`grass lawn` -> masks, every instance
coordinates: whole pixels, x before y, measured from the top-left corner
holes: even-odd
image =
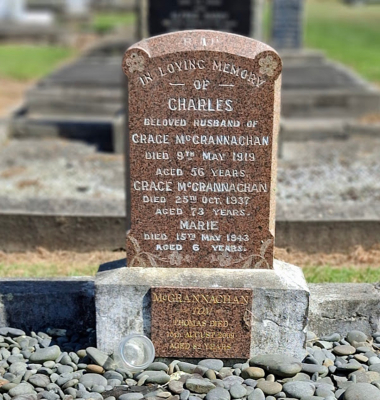
[[[357,72],[368,80],[380,83],[380,5],[369,5],[354,7],[345,5],[342,0],[306,0],[306,7],[305,36],[305,47],[323,50],[329,58],[334,59],[354,68]]]
[[[133,12],[109,13],[102,12],[95,15],[93,25],[93,29],[98,33],[105,33],[111,31],[116,28],[120,26],[124,26],[133,24],[137,18]]]
[[[355,267],[332,267],[328,265],[323,266],[312,266],[304,267],[303,270],[306,279],[308,283],[369,283],[380,282],[380,269],[376,267],[365,266]]]
[[[10,78],[15,80],[26,81],[43,77],[54,70],[57,66],[65,60],[73,57],[77,54],[74,49],[52,46],[13,45],[0,45],[0,78]]]
[[[55,46],[27,45],[12,45],[0,44],[0,78],[11,79],[21,81],[27,81],[40,78],[52,72],[61,63],[76,56],[78,52],[72,48]],[[96,33],[104,33],[110,31],[119,26],[134,24],[135,17],[134,13],[100,13],[94,16],[93,28]]]

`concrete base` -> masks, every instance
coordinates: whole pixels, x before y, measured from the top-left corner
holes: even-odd
[[[246,288],[253,289],[253,305],[252,309],[253,319],[251,343],[251,355],[271,353],[288,353],[302,360],[305,350],[306,328],[309,304],[309,290],[301,270],[297,267],[275,260],[273,270],[224,269],[162,268],[126,268],[125,260],[101,266],[95,280],[95,292],[97,335],[97,347],[110,354],[123,336],[133,332],[150,336],[150,286],[161,286],[215,288]]]
[[[72,277],[68,278],[42,279],[0,279],[0,326],[13,326],[28,332],[32,330],[36,332],[44,330],[48,327],[66,329],[91,329],[95,329],[95,290],[94,277]],[[343,335],[352,330],[361,330],[369,336],[380,330],[380,286],[376,284],[310,284],[310,302],[308,330],[314,332],[318,337],[340,331]],[[102,265],[102,269],[119,267],[125,269],[125,260]]]
[[[379,329],[380,319],[380,309],[379,305],[380,293],[380,284],[355,284],[346,283],[342,284],[312,284],[310,288],[313,299],[310,304],[309,321],[308,329],[320,337],[335,332],[345,335],[353,329],[359,330],[370,336]]]

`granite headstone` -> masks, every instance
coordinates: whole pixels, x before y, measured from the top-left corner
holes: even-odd
[[[279,113],[281,60],[274,50],[259,42],[236,35],[207,31],[189,31],[154,38],[138,43],[127,51],[123,61],[124,71],[129,79],[129,127],[127,140],[128,210],[127,258],[129,267],[250,268],[273,268],[273,258],[276,166],[278,117]]]
[[[123,60],[123,68],[128,78],[126,104],[129,120],[126,140],[127,152],[127,202],[128,208],[127,263],[115,263],[107,270],[101,268],[96,278],[97,347],[108,352],[113,351],[123,337],[133,332],[151,337],[159,357],[246,359],[254,354],[287,353],[303,358],[309,293],[301,269],[273,259],[276,159],[276,148],[280,109],[281,59],[271,47],[252,39],[228,33],[198,30],[173,33],[147,39],[136,44],[127,51]]]

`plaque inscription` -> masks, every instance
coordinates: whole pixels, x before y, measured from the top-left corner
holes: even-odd
[[[215,289],[167,287],[153,287],[151,291],[151,310],[152,316],[151,337],[156,349],[156,355],[160,357],[205,358],[250,358],[252,299],[252,289],[229,289],[219,288]]]

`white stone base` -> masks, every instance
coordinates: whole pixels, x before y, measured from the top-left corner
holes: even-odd
[[[193,287],[210,288],[242,288],[253,289],[253,305],[252,309],[253,319],[251,345],[251,355],[273,353],[286,353],[302,359],[305,354],[306,330],[310,293],[300,268],[275,260],[273,270],[174,268],[126,268],[125,261],[102,265],[96,277],[95,285],[97,345],[100,350],[111,353],[123,337],[132,332],[144,334],[150,337],[150,298],[149,289],[153,286]]]

